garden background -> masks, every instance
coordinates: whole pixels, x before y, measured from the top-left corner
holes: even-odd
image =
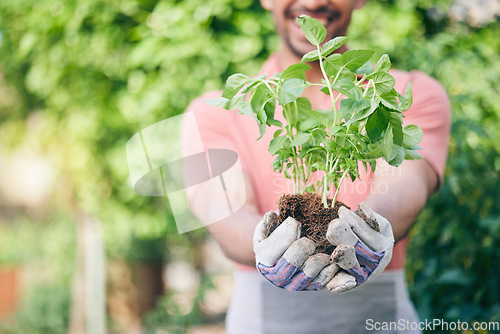
[[[76,0],[0,1],[0,333],[223,333],[222,321],[231,287],[230,267],[203,229],[178,235],[166,198],[137,196],[129,184],[125,145],[132,135],[150,125],[183,112],[190,101],[207,90],[220,89],[226,78],[235,71],[255,75],[266,57],[279,46],[270,17],[255,0]],[[377,56],[388,52],[395,67],[406,70],[419,69],[438,79],[446,89],[452,102],[453,124],[445,182],[439,194],[433,196],[412,231],[407,268],[408,287],[422,319],[443,319],[447,321],[500,321],[499,253],[500,237],[500,66],[500,3],[495,0],[370,0],[363,10],[354,14],[349,43],[352,48],[373,48]]]

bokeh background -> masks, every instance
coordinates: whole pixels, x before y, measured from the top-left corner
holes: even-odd
[[[26,333],[224,333],[223,318],[232,291],[231,265],[203,229],[178,235],[166,198],[142,197],[134,193],[129,183],[125,146],[130,137],[147,126],[183,112],[190,101],[205,91],[221,88],[226,78],[235,71],[253,75],[278,44],[271,19],[256,0],[36,0],[0,1],[0,334]],[[412,231],[406,271],[410,292],[422,319],[440,318],[449,321],[500,321],[499,253],[500,237],[500,5],[498,0],[370,0],[363,10],[355,14],[350,32],[350,47],[375,49],[378,55],[388,52],[395,67],[406,70],[419,69],[437,78],[445,87],[452,102],[453,122],[446,179],[440,193],[432,197]]]

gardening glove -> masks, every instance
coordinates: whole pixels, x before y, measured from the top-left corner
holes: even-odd
[[[327,232],[327,239],[336,247],[332,255],[333,262],[344,270],[339,271],[326,286],[330,290],[334,292],[343,292],[364,284],[381,272],[382,272],[391,260],[394,243],[394,238],[392,228],[388,220],[373,211],[364,203],[360,203],[358,208],[354,213],[345,207],[339,208],[339,218],[332,221],[329,225]]]
[[[276,286],[290,291],[311,290],[321,290],[328,283],[339,269],[337,265],[332,263],[329,255],[320,253],[313,255],[316,246],[313,241],[305,237],[300,238],[301,230],[301,224],[292,217],[287,218],[283,223],[278,226],[278,215],[273,211],[266,213],[255,229],[253,242],[257,269],[266,279]]]

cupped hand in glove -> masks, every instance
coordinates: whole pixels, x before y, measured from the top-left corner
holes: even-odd
[[[287,218],[283,223],[276,227],[278,220],[278,215],[273,211],[266,213],[262,221],[260,221],[255,230],[253,242],[257,269],[266,279],[276,286],[290,291],[313,290],[322,290],[340,268],[335,264],[331,263],[330,255],[320,253],[313,255],[316,246],[313,241],[305,237],[300,238],[301,224],[292,217]]]
[[[332,221],[329,226],[327,233],[327,239],[336,247],[332,255],[332,260],[342,269],[331,280],[326,286],[330,290],[334,292],[342,292],[347,291],[363,284],[374,277],[379,273],[382,272],[391,260],[394,243],[394,238],[392,228],[389,221],[369,208],[365,203],[361,203],[355,213],[344,207],[339,208],[339,218]]]

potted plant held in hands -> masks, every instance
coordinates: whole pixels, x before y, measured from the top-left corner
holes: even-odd
[[[285,194],[278,200],[279,220],[270,226],[267,234],[291,216],[301,223],[301,234],[316,242],[315,253],[331,254],[335,247],[325,237],[330,222],[338,216],[339,207],[344,206],[337,198],[342,184],[348,177],[353,181],[360,177],[360,168],[375,170],[377,161],[382,158],[392,166],[398,166],[406,159],[418,159],[422,157],[417,151],[423,135],[422,130],[414,124],[403,127],[403,113],[410,108],[412,101],[411,82],[402,95],[394,89],[395,80],[388,72],[391,65],[388,55],[382,55],[374,65],[369,61],[375,51],[367,50],[349,50],[342,54],[333,52],[345,43],[346,37],[337,37],[323,44],[327,34],[324,25],[305,14],[296,19],[306,38],[316,48],[303,56],[300,63],[291,65],[282,72],[268,78],[262,77],[252,78],[242,74],[234,74],[228,78],[221,98],[207,101],[208,103],[254,117],[259,126],[261,139],[268,127],[275,129],[268,151],[275,157],[272,167],[293,181],[293,194]],[[305,89],[315,85],[330,97],[331,102],[329,110],[312,109],[310,99],[301,96]],[[323,75],[321,83],[306,82],[305,73],[311,68],[308,62],[317,62]],[[282,108],[285,123],[281,122],[274,117],[277,109]]]

